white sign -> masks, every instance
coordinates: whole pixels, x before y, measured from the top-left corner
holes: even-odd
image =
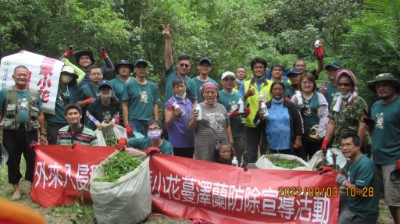
[[[28,82],[28,87],[39,91],[41,98],[44,112],[46,113],[55,114],[55,105],[57,94],[61,69],[64,63],[58,60],[41,55],[32,53],[27,51],[21,51],[21,52],[11,55],[2,58],[0,66],[0,83],[1,81],[0,89],[14,85],[15,83],[12,77],[15,67],[22,65],[28,68],[30,72],[30,76]]]

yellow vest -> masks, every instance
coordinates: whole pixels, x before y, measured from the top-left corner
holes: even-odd
[[[246,93],[249,88],[250,84],[255,91],[255,93],[253,96],[249,96],[246,100],[246,105],[249,105],[250,110],[250,114],[245,118],[244,117],[243,122],[245,127],[255,128],[256,126],[254,123],[254,119],[256,115],[260,105],[259,98],[259,93],[257,85],[258,84],[252,80],[254,79],[249,80],[245,81],[244,86],[244,92]],[[270,90],[272,82],[271,80],[264,80],[264,81],[261,86],[261,91],[263,94],[265,100],[268,101],[272,99],[272,97],[270,93]]]

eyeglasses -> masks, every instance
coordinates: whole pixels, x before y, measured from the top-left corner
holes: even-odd
[[[179,66],[185,68],[189,68],[189,66],[191,65],[182,63],[178,65],[181,65]]]
[[[338,86],[340,86],[348,87],[352,84],[350,83],[338,83]]]

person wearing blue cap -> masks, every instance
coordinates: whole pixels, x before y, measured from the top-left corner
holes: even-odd
[[[158,120],[158,110],[159,94],[157,86],[151,81],[147,80],[146,76],[148,72],[148,63],[143,59],[137,59],[134,64],[134,72],[136,76],[135,79],[125,84],[122,96],[122,107],[123,119],[126,130],[129,137],[134,136],[133,131],[138,132],[145,136],[147,135],[147,123],[151,120]]]
[[[325,70],[327,71],[328,75],[329,81],[323,83],[320,89],[320,92],[325,96],[329,106],[331,105],[333,100],[335,96],[339,91],[339,89],[335,81],[336,76],[336,72],[341,68],[341,64],[340,63],[336,61],[332,61],[332,62],[325,66]]]
[[[99,81],[98,91],[98,95],[93,102],[89,104],[86,113],[87,119],[85,119],[85,125],[89,128],[93,130],[98,129],[102,130],[104,125],[108,126],[113,127],[115,123],[115,119],[119,116],[118,103],[118,99],[112,94],[113,90],[110,81],[106,80]]]
[[[288,79],[290,80],[291,84],[290,88],[287,89],[285,95],[287,97],[290,99],[295,93],[297,91],[299,91],[299,80],[300,70],[297,68],[291,68],[287,74]]]
[[[212,82],[216,84],[218,87],[218,83],[213,79],[209,77],[209,74],[212,68],[212,64],[210,59],[208,58],[202,58],[199,62],[198,66],[199,74],[199,75],[193,78],[192,79],[195,84],[198,98],[198,103],[200,103],[204,101],[204,98],[202,97],[201,90],[203,85],[207,82]]]

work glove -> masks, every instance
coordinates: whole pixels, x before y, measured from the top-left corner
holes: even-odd
[[[65,56],[68,57],[74,54],[75,46],[74,45],[70,45],[69,47],[64,53]]]
[[[94,99],[93,97],[89,98],[84,100],[84,101],[86,104],[90,104]]]
[[[117,149],[121,151],[125,151],[127,144],[127,139],[122,137],[118,140],[118,144]]]
[[[364,115],[362,116],[362,120],[367,124],[370,129],[372,129],[374,127],[375,123],[375,121],[373,117],[371,117],[371,115],[367,112],[368,111],[364,109]]]
[[[344,186],[344,184],[348,182],[347,178],[342,174],[338,174],[336,178],[336,181],[338,185],[343,186]]]
[[[158,147],[148,147],[146,151],[146,154],[150,156],[154,154],[155,153],[160,153],[160,151]]]
[[[322,60],[322,59],[324,56],[324,52],[322,42],[320,40],[316,40],[314,46],[315,46],[314,55],[315,56],[316,56],[318,60]]]
[[[331,167],[327,166],[322,166],[316,170],[319,171],[320,175],[321,175],[328,172],[333,171],[333,169]]]
[[[129,124],[127,125],[125,125],[126,132],[129,138],[130,137],[134,137],[133,131]]]
[[[244,109],[244,113],[240,115],[243,117],[246,117],[250,114],[251,110],[249,107],[247,107]]]
[[[104,47],[101,47],[99,51],[100,51],[100,54],[102,58],[107,58],[108,56],[107,52],[105,51]]]
[[[236,109],[234,110],[229,113],[229,117],[232,118],[236,116],[239,116],[238,109]]]
[[[118,125],[120,124],[120,119],[118,115],[116,118],[115,116],[115,124],[119,124]]]
[[[321,151],[322,149],[323,153],[326,153],[328,144],[329,144],[329,141],[326,139],[324,139],[321,146]]]
[[[397,162],[397,168],[396,166],[397,170],[399,170],[400,172],[400,159],[398,159]]]

